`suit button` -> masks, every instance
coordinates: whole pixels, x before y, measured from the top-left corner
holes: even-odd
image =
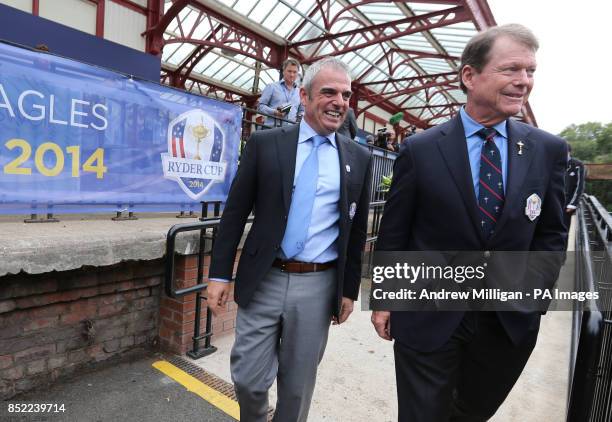
[[[288,218],[288,217],[286,214],[284,217],[284,220],[287,220]]]
[[[278,245],[274,245],[274,248],[277,252],[280,248],[280,246]]]
[[[485,259],[486,259],[490,258],[491,254],[490,251],[485,251],[483,255]]]

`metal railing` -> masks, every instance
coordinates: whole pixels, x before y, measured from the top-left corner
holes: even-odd
[[[612,420],[612,265],[612,218],[595,197],[586,194],[578,210],[578,226],[576,240],[576,289],[583,291],[599,291],[599,299],[589,301],[583,310],[574,312],[571,349],[569,394],[567,418],[567,422],[608,422]]]
[[[202,217],[199,222],[173,225],[168,232],[166,244],[165,280],[164,284],[166,295],[173,299],[191,293],[196,293],[195,304],[195,316],[193,342],[193,348],[186,353],[190,358],[197,359],[213,353],[218,349],[211,345],[212,329],[212,313],[207,306],[206,311],[206,322],[205,331],[202,335],[200,326],[202,309],[202,301],[207,299],[201,292],[208,286],[204,281],[204,257],[211,254],[220,220],[220,202],[202,203]],[[175,289],[175,248],[177,234],[190,231],[199,231],[199,242],[197,254],[197,276],[195,285],[180,289]],[[214,204],[213,217],[207,217],[209,205]],[[204,348],[201,347],[201,340],[204,340]],[[207,249],[207,242],[210,247]]]
[[[246,134],[250,134],[252,130],[268,129],[281,126],[284,124],[294,124],[298,122],[282,118],[280,118],[272,114],[268,114],[248,107],[242,107],[242,113],[243,117],[242,120],[243,124],[242,139],[244,140]],[[257,118],[254,121],[250,119],[255,115],[263,117],[263,122],[259,122]],[[265,124],[267,118],[271,118],[273,123],[272,126]]]

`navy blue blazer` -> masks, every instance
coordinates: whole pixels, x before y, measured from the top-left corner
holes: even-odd
[[[258,285],[269,270],[278,254],[285,230],[290,206],[293,186],[299,128],[298,124],[254,132],[249,139],[241,156],[238,170],[231,187],[213,248],[209,274],[210,278],[231,279],[237,249],[249,214],[254,210],[255,218],[242,250],[235,279],[234,299],[243,308],[248,305]],[[361,262],[366,236],[371,179],[370,152],[342,135],[336,134],[340,167],[340,204],[337,273],[337,299],[334,314],[338,316],[342,296],[357,300],[361,278]],[[354,215],[350,215],[350,205],[355,203],[356,209]]]
[[[464,130],[460,118],[457,116],[449,121],[413,136],[402,150],[394,166],[393,179],[381,224],[376,250],[392,251],[564,251],[566,232],[563,222],[564,200],[564,174],[567,158],[567,146],[563,139],[515,120],[508,120],[508,173],[504,209],[491,238],[484,238],[480,229],[480,221],[471,173]],[[463,312],[391,312],[391,336],[416,350],[427,351],[435,350],[447,341],[463,317]],[[552,287],[558,276],[561,260],[560,252],[536,269],[525,259],[512,269],[511,277],[522,277],[524,283],[537,282],[538,286]],[[540,313],[499,312],[499,317],[510,338],[516,343],[530,330],[539,328]],[[535,193],[542,199],[541,214],[532,221],[525,214],[526,198]]]

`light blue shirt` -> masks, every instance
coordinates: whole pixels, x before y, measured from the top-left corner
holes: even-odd
[[[303,114],[303,107],[300,99],[298,87],[296,83],[289,91],[284,79],[267,85],[264,89],[259,100],[258,111],[273,115],[278,106],[284,106],[289,104],[292,106],[288,114],[282,118],[296,122],[298,114]],[[275,119],[266,116],[265,124],[268,126],[274,126]],[[290,124],[281,120],[283,126]]]
[[[338,151],[334,132],[326,136],[329,141],[320,145],[317,152],[319,161],[319,175],[307,238],[304,249],[300,254],[296,255],[292,259],[298,261],[320,263],[336,260],[338,256],[337,239],[339,235],[339,224],[340,212],[339,208],[340,190],[340,167]],[[313,143],[309,140],[318,134],[308,124],[305,120],[301,120],[299,131],[293,187],[295,185],[300,170],[313,147]],[[211,278],[210,281],[229,282],[225,279]],[[281,248],[278,257],[285,260]]]
[[[325,137],[329,140],[318,147],[319,173],[313,209],[304,250],[291,259],[306,262],[322,263],[335,260],[338,256],[337,241],[339,233],[339,226],[338,222],[340,217],[339,203],[340,195],[340,165],[335,133],[331,133]],[[299,173],[304,162],[312,150],[314,144],[309,140],[318,134],[308,124],[304,119],[300,124],[293,186],[295,186]]]
[[[480,162],[481,153],[484,141],[477,133],[481,129],[485,127],[472,119],[462,106],[460,110],[460,116],[464,128],[469,158],[474,189],[477,200],[479,195]],[[497,130],[497,134],[494,139],[494,142],[500,152],[502,167],[502,173],[504,192],[506,191],[506,187],[508,158],[508,140],[507,135],[506,120],[505,120],[492,127]]]

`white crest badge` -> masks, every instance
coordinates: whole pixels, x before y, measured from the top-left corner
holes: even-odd
[[[350,173],[351,169],[350,165],[346,164],[348,165],[345,166],[346,172]]]
[[[211,187],[215,183],[223,182],[225,179],[227,163],[222,160],[226,139],[224,133],[219,125],[211,116],[199,109],[193,109],[179,115],[168,124],[168,152],[161,154],[164,178],[176,181],[181,189],[192,199],[196,200],[201,198]]]
[[[349,218],[351,221],[354,217],[356,212],[356,208],[357,206],[355,202],[353,202],[350,204],[349,213]]]
[[[525,214],[530,220],[530,221],[534,221],[541,213],[542,199],[536,194],[534,193],[528,197],[526,201]]]

